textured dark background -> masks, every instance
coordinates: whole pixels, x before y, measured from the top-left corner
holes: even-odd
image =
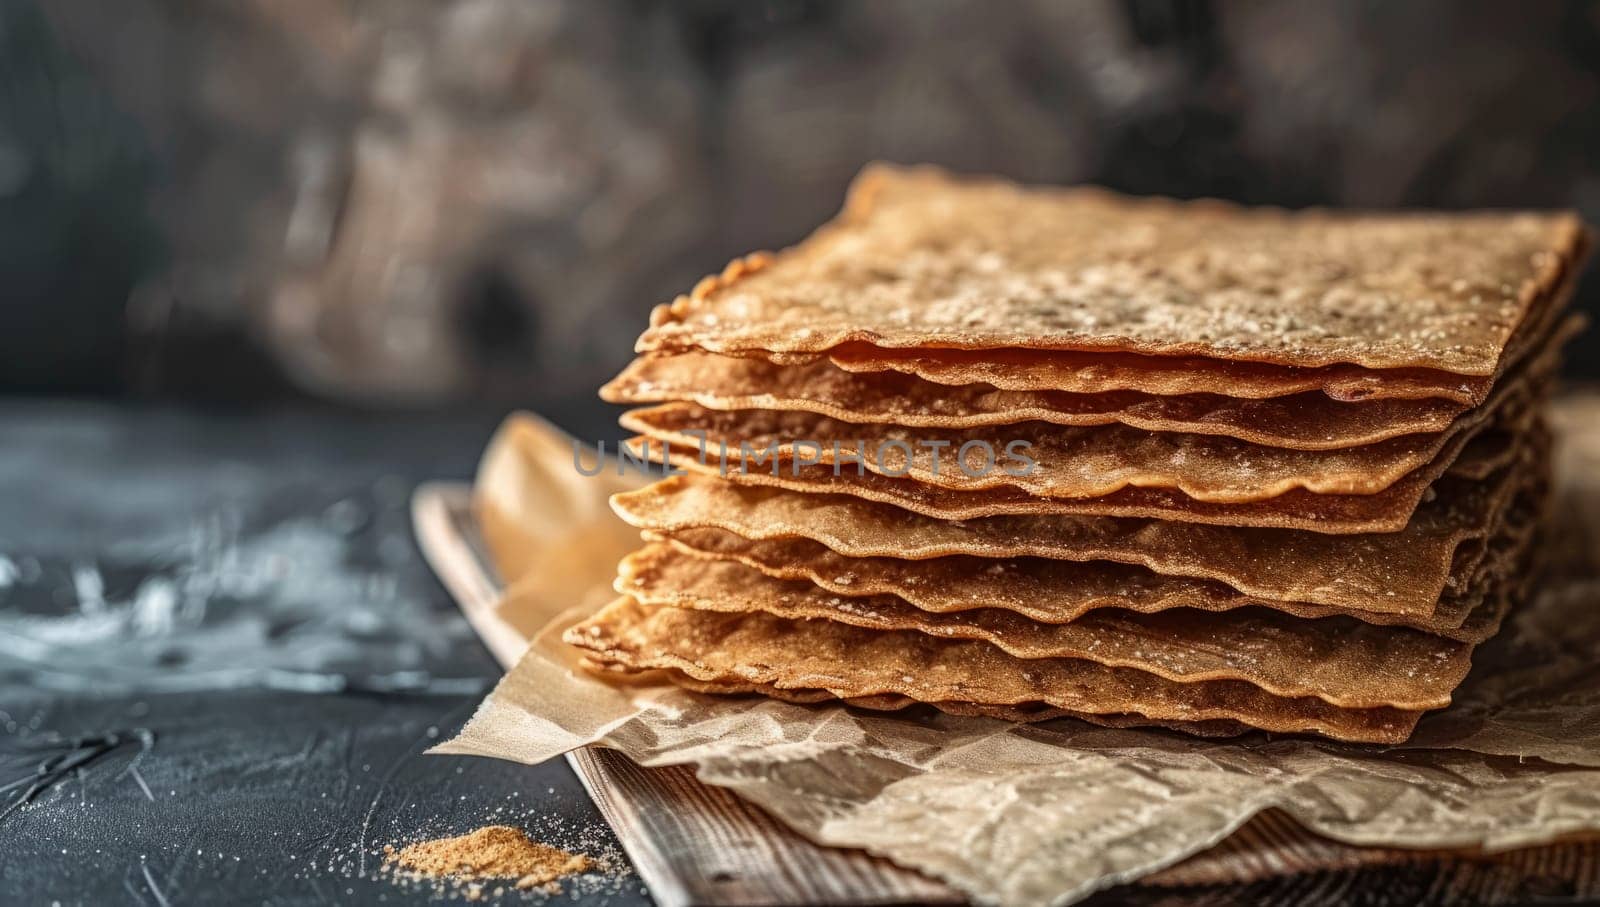
[[[409,530],[408,495],[421,479],[467,477],[493,421],[478,415],[313,413],[282,407],[229,416],[179,406],[0,399],[0,650],[0,906],[438,904],[431,888],[402,885],[380,870],[383,846],[500,823],[521,826],[538,839],[614,860],[617,871],[568,882],[555,904],[620,907],[649,903],[595,807],[562,759],[531,767],[497,760],[422,756],[424,749],[454,734],[501,672],[424,563]],[[66,759],[77,768],[42,780],[35,770],[49,759]],[[513,895],[495,904],[545,904],[545,897]]]
[[[1157,0],[844,2],[415,0],[0,0],[0,388],[234,400],[310,396],[358,404],[452,405],[461,399],[538,407],[583,430],[609,419],[592,390],[623,363],[648,310],[740,252],[791,243],[835,210],[849,176],[868,160],[927,161],[1043,182],[1097,181],[1122,190],[1307,206],[1571,206],[1600,221],[1600,5],[1575,2],[1254,3]],[[1592,339],[1574,357],[1573,372],[1600,376]]]

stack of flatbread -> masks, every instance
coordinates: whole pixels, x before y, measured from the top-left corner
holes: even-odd
[[[624,415],[629,454],[668,463],[673,476],[612,500],[646,542],[620,565],[617,601],[566,633],[599,672],[656,673],[693,690],[894,709],[922,703],[953,712],[1033,721],[1067,715],[1112,726],[1159,725],[1212,736],[1259,729],[1380,743],[1405,740],[1424,711],[1447,706],[1479,646],[1527,591],[1546,494],[1548,436],[1540,416],[1575,317],[1563,314],[1587,235],[1573,215],[1540,213],[1370,214],[1245,208],[958,179],[933,170],[872,167],[856,180],[841,216],[787,252],[746,257],[654,313],[632,364],[603,390],[606,400],[638,406]]]

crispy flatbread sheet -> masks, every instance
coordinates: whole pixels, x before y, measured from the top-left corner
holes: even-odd
[[[629,672],[588,659],[580,659],[588,670],[626,681],[663,679],[689,690],[714,695],[760,695],[797,704],[841,703],[853,707],[882,711],[914,710],[928,707],[907,697],[888,695],[852,698],[843,700],[824,690],[781,689],[771,685],[739,682],[718,683],[702,681],[676,671]],[[1196,722],[1154,720],[1138,715],[1091,715],[1045,706],[1005,706],[958,702],[932,703],[933,708],[955,715],[992,718],[1015,722],[1040,722],[1063,718],[1072,718],[1111,728],[1160,727],[1206,738],[1236,737],[1256,729],[1235,721],[1220,719]]]
[[[1218,394],[1241,399],[1269,399],[1293,395],[1321,395],[1338,402],[1416,401],[1434,399],[1474,406],[1485,400],[1497,379],[1557,330],[1575,333],[1583,319],[1564,320],[1564,313],[1577,283],[1576,270],[1589,249],[1587,243],[1549,298],[1538,302],[1508,342],[1493,376],[1468,376],[1428,369],[1369,369],[1345,364],[1309,369],[1191,357],[1166,357],[1100,352],[1017,350],[886,349],[864,344],[848,344],[820,354],[767,354],[772,361],[789,365],[806,365],[825,357],[835,367],[853,373],[898,373],[945,386],[985,384],[1010,392],[1053,391],[1086,394],[1135,391],[1153,395]]]
[[[865,344],[847,344],[820,354],[765,354],[773,363],[803,365],[825,358],[835,367],[854,373],[899,373],[949,387],[985,384],[1011,392],[1055,391],[1085,394],[1135,391],[1159,396],[1212,393],[1243,399],[1269,399],[1291,395],[1321,395],[1338,402],[1414,401],[1436,399],[1469,406],[1483,402],[1497,379],[1557,331],[1575,333],[1584,323],[1580,315],[1570,319],[1564,314],[1577,284],[1577,271],[1590,250],[1587,241],[1549,298],[1538,301],[1508,342],[1493,376],[1468,376],[1428,369],[1369,369],[1343,364],[1310,369],[1192,357],[1167,357],[1097,352],[1018,350],[886,349]]]
[[[769,409],[812,412],[847,422],[895,424],[910,427],[969,428],[1037,421],[1066,426],[1125,425],[1145,430],[1228,436],[1263,445],[1308,450],[1330,450],[1369,444],[1400,436],[1444,431],[1468,404],[1443,399],[1381,400],[1358,404],[1339,402],[1316,390],[1261,401],[1201,392],[1161,397],[1135,391],[1080,393],[1043,390],[1006,391],[981,383],[947,386],[900,373],[852,374],[824,359],[788,367],[762,359],[693,352],[638,357],[601,391],[608,402],[630,404],[687,401],[715,410]]]
[[[848,558],[810,539],[789,538],[753,541],[719,529],[689,529],[667,534],[645,531],[645,540],[668,545],[684,556],[713,561],[734,561],[774,579],[809,582],[834,595],[848,598],[891,596],[929,613],[950,614],[982,609],[1007,610],[1032,621],[1049,624],[1075,621],[1101,608],[1147,614],[1182,608],[1221,613],[1243,608],[1267,608],[1300,618],[1348,617],[1376,625],[1410,627],[1460,642],[1478,643],[1488,638],[1498,623],[1483,619],[1492,609],[1483,608],[1492,580],[1521,559],[1530,545],[1544,489],[1526,491],[1513,506],[1493,540],[1475,540],[1462,544],[1452,566],[1452,581],[1429,613],[1381,613],[1251,597],[1217,581],[1159,574],[1132,564],[1024,558],[991,559],[960,555],[915,561],[892,558]],[[649,599],[636,590],[619,586],[617,591]]]
[[[1344,709],[1313,697],[1280,699],[1247,682],[1222,680],[1175,683],[1146,672],[1078,659],[1017,659],[987,642],[943,639],[915,631],[875,631],[824,620],[789,621],[764,613],[729,613],[644,606],[626,596],[566,631],[563,638],[598,662],[635,670],[668,669],[714,683],[768,684],[779,689],[825,690],[841,698],[892,695],[927,703],[968,702],[992,706],[1046,706],[1087,714],[1124,715],[1132,713],[1163,721],[1235,720],[1268,731],[1317,734],[1347,741],[1399,743],[1409,736],[1422,712],[1388,708]]]
[[[895,595],[840,596],[807,580],[781,580],[733,561],[706,561],[682,553],[667,545],[653,544],[624,559],[615,588],[643,604],[724,612],[760,611],[790,620],[823,619],[875,630],[911,630],[943,638],[983,640],[1020,659],[1074,658],[1145,671],[1173,681],[1243,680],[1279,697],[1314,697],[1345,708],[1393,707],[1410,710],[1442,708],[1470,668],[1473,645],[1408,628],[1374,626],[1347,616],[1308,620],[1266,608],[1248,607],[1225,613],[1179,608],[1147,614],[1102,607],[1067,623],[1040,623],[1009,609],[978,607],[943,613],[928,612]],[[1509,604],[1508,583],[1498,574],[1490,579],[1496,591],[1485,599],[1483,621],[1497,625]]]
[[[720,529],[751,540],[810,539],[845,557],[919,560],[959,555],[997,559],[1028,557],[1080,562],[1105,561],[1141,566],[1159,574],[1217,581],[1255,598],[1389,614],[1427,614],[1450,585],[1458,547],[1493,535],[1517,488],[1545,469],[1547,438],[1531,438],[1519,463],[1488,478],[1460,475],[1442,478],[1431,497],[1399,533],[1338,536],[1309,532],[1220,527],[1158,520],[1099,517],[1002,516],[962,521],[939,520],[847,495],[797,494],[774,488],[735,485],[706,476],[676,476],[612,498],[613,509],[629,524],[644,530],[671,533],[707,528]]]
[[[620,421],[625,429],[674,447],[711,450],[719,465],[724,458],[747,469],[772,469],[768,454],[782,464],[862,464],[866,470],[887,477],[904,477],[929,486],[960,491],[1013,490],[1044,498],[1099,498],[1130,488],[1170,489],[1196,501],[1226,504],[1266,501],[1297,490],[1320,495],[1374,495],[1435,461],[1457,436],[1475,429],[1507,407],[1525,409],[1533,389],[1524,378],[1497,389],[1490,402],[1462,414],[1441,433],[1402,436],[1358,448],[1312,451],[1263,446],[1216,435],[1155,432],[1119,425],[1073,428],[1042,422],[961,430],[854,424],[806,412],[760,410],[712,411],[691,403],[671,403],[625,412]],[[1559,357],[1552,348],[1533,379],[1544,386]]]
[[[941,385],[959,386],[981,383],[1010,391],[1051,391],[1093,394],[1123,391],[1165,396],[1210,393],[1245,399],[1268,399],[1301,394],[1318,394],[1339,402],[1440,399],[1466,406],[1478,404],[1491,389],[1492,378],[1425,369],[1368,369],[1347,364],[1306,369],[1191,357],[1166,357],[1097,352],[1010,350],[890,350],[863,344],[849,344],[827,351],[826,358],[834,366],[856,374],[896,372]],[[774,360],[788,365],[815,361],[816,355],[772,354]]]
[[[838,218],[786,253],[746,257],[654,313],[638,350],[815,352],[855,341],[885,348],[1056,349],[1195,356],[1305,367],[1350,363],[1374,369],[1425,368],[1479,376],[1493,373],[1507,341],[1535,302],[1547,296],[1584,241],[1584,227],[1572,213],[1373,214],[1243,208],[1224,203],[1125,198],[1095,189],[1024,188],[994,179],[956,179],[936,170],[875,166],[858,177]]]
[[[917,709],[926,707],[909,697],[889,694],[842,699],[825,690],[781,688],[769,683],[754,683],[744,680],[715,682],[701,680],[675,670],[636,672],[583,657],[582,662],[587,669],[614,677],[664,679],[687,689],[714,695],[762,695],[786,701],[807,704],[839,703],[862,708],[882,710],[905,710],[908,717],[916,717]],[[1070,711],[1038,703],[1007,706],[950,701],[932,703],[936,709],[958,715],[987,717],[1016,722],[1037,722],[1069,717],[1112,728],[1159,727],[1208,738],[1232,737],[1256,730],[1235,720],[1213,719],[1192,722],[1154,719],[1138,714],[1088,714]],[[1520,602],[1528,597],[1535,582],[1533,570],[1527,568],[1513,598]]]
[[[608,402],[628,404],[691,402],[711,410],[768,410],[812,412],[845,422],[958,429],[1036,421],[1065,426],[1123,425],[1154,431],[1226,436],[1266,446],[1311,450],[1333,450],[1370,444],[1401,436],[1445,431],[1468,404],[1444,399],[1383,399],[1354,405],[1315,391],[1267,399],[1239,399],[1222,380],[1207,385],[1217,392],[1159,396],[1133,391],[1078,393],[1044,390],[1003,390],[986,383],[945,385],[894,372],[855,375],[822,358],[788,367],[763,359],[694,352],[638,357],[600,392]],[[1570,315],[1538,348],[1558,347],[1582,328],[1582,318]],[[1526,358],[1529,344],[1508,350],[1503,365]]]
[[[1002,515],[1113,516],[1244,527],[1306,530],[1328,534],[1392,533],[1402,530],[1432,483],[1460,460],[1469,470],[1488,471],[1515,459],[1531,411],[1526,409],[1516,417],[1520,423],[1501,428],[1496,424],[1480,425],[1455,435],[1433,460],[1382,491],[1367,495],[1327,495],[1296,489],[1263,501],[1224,503],[1198,501],[1170,488],[1127,487],[1100,497],[1081,499],[1037,496],[1011,486],[971,490],[948,489],[905,477],[892,477],[864,471],[859,476],[848,467],[836,474],[834,467],[773,461],[773,473],[738,466],[736,458],[724,470],[713,453],[704,461],[698,451],[639,436],[624,442],[633,458],[665,460],[677,470],[720,477],[731,484],[765,486],[811,494],[839,492],[899,507],[909,512],[946,520],[967,520]]]

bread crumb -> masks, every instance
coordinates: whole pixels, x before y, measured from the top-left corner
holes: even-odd
[[[413,843],[397,850],[393,845],[384,846],[385,865],[418,877],[455,879],[460,880],[515,879],[515,889],[528,890],[542,886],[551,893],[559,891],[558,879],[588,871],[595,865],[589,857],[531,840],[520,828],[493,824],[463,835]],[[463,893],[468,900],[481,900],[486,893],[481,882],[473,881],[467,884]],[[503,887],[494,889],[493,894],[502,893]]]

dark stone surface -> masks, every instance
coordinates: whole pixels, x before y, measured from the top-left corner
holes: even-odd
[[[503,823],[521,825],[535,838],[613,858],[623,871],[574,881],[550,903],[624,906],[651,903],[580,784],[562,760],[533,767],[486,759],[424,756],[424,749],[455,732],[500,672],[421,559],[409,527],[407,499],[418,480],[467,478],[500,413],[354,415],[347,412],[273,409],[225,413],[76,402],[0,400],[0,763],[0,905],[387,904],[463,901],[462,892],[401,884],[379,872],[383,844]],[[1486,865],[1428,864],[1267,880],[1256,885],[1165,889],[1124,886],[1095,895],[1086,904],[1442,904],[1495,891],[1497,902],[1576,902],[1568,891]],[[38,765],[54,756],[69,767],[14,812]],[[544,903],[545,895],[508,892],[486,903]]]
[[[397,884],[377,871],[383,844],[503,822],[522,825],[537,839],[614,855],[615,841],[564,761],[529,767],[490,760],[423,756],[423,749],[455,731],[500,672],[421,559],[410,530],[407,503],[416,481],[467,477],[499,414],[376,415],[280,410],[226,414],[53,401],[0,403],[0,773],[0,786],[25,778],[46,758],[91,759],[39,791],[30,804],[0,818],[0,902],[10,904],[407,903],[439,898],[432,889]],[[554,903],[647,904],[637,877],[625,872],[571,883]],[[0,791],[0,812],[18,800],[25,785]],[[500,903],[539,902],[546,896],[507,893]]]

